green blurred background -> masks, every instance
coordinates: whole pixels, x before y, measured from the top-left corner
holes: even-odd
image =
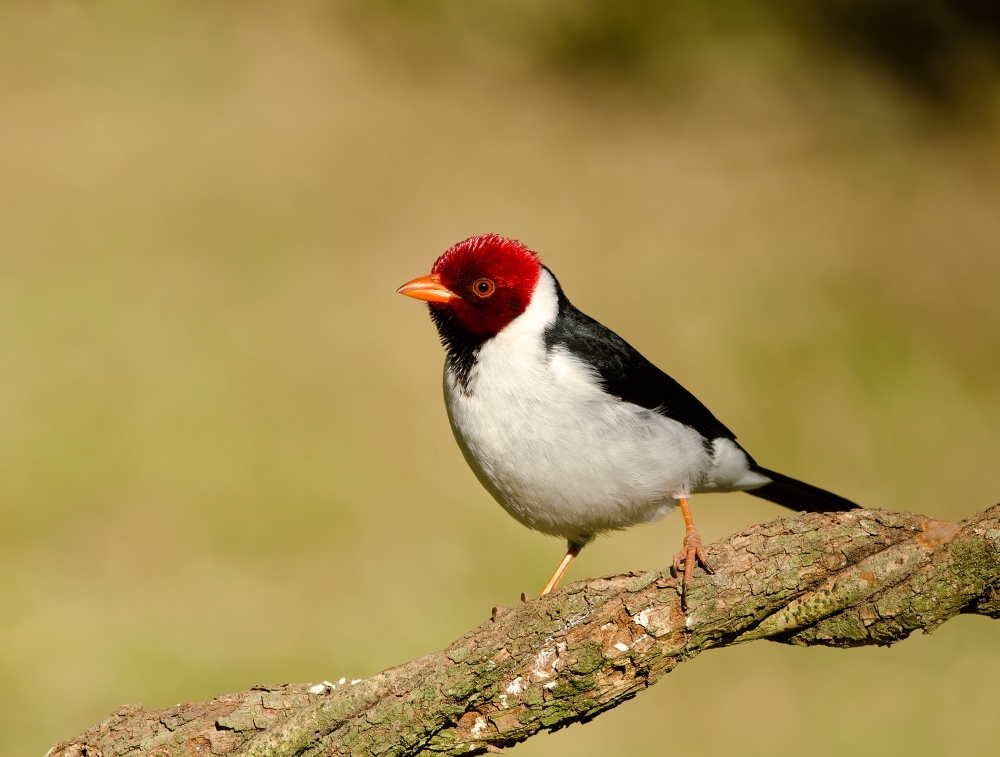
[[[518,238],[541,253],[578,307],[611,326],[705,401],[762,463],[871,505],[957,519],[1000,500],[1000,117],[998,13],[989,2],[597,2],[86,2],[0,2],[0,755],[38,755],[129,701],[155,709],[261,683],[362,677],[442,647],[548,577],[564,545],[514,524],[478,485],[451,438],[440,394],[442,353],[423,307],[393,293],[456,240],[490,230]],[[640,697],[594,722],[530,740],[516,754],[988,754],[998,745],[1000,634],[994,621],[963,617],[891,649],[801,650],[760,643],[699,656]],[[573,567],[569,579],[666,565],[682,537],[677,518],[596,541]],[[708,541],[784,511],[744,495],[696,498],[694,514]]]

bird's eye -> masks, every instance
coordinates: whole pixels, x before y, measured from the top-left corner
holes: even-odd
[[[494,282],[488,279],[479,279],[473,284],[473,289],[478,296],[485,298],[493,294],[495,287]]]

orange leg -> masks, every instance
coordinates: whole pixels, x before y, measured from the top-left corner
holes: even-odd
[[[686,609],[687,592],[693,580],[693,573],[696,563],[701,565],[710,574],[712,571],[707,562],[707,558],[699,535],[694,525],[687,498],[678,498],[686,529],[682,550],[674,556],[673,565],[673,571],[676,576],[680,571],[680,566],[683,561],[682,606]]]
[[[573,560],[579,553],[582,549],[583,545],[570,541],[568,544],[567,552],[557,568],[555,572],[543,589],[540,595],[544,595],[549,593],[554,590],[568,569]]]

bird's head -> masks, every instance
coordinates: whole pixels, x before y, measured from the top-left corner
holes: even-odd
[[[443,325],[477,339],[486,339],[498,333],[525,310],[529,305],[542,269],[538,256],[519,242],[492,233],[469,238],[445,251],[434,264],[431,274],[409,282],[398,289],[399,293],[429,302],[434,319],[445,337]]]

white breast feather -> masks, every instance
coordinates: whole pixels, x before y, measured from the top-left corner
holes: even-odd
[[[445,370],[444,391],[451,426],[464,456],[483,485],[514,518],[537,531],[583,542],[603,531],[623,528],[663,516],[678,498],[703,488],[718,491],[737,487],[749,473],[745,454],[729,441],[710,455],[697,431],[660,414],[623,401],[604,392],[597,374],[585,363],[560,347],[546,351],[543,333],[556,317],[557,301],[554,279],[544,269],[528,309],[482,346],[464,392],[449,370]],[[749,486],[767,482],[755,480]]]

